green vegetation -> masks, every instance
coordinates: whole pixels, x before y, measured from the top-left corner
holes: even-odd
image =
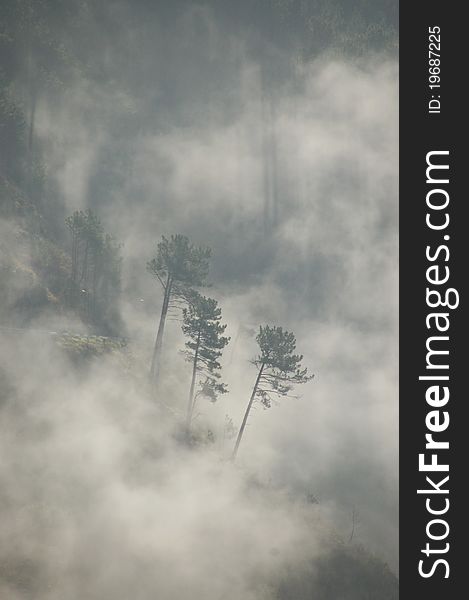
[[[182,332],[190,339],[186,343],[185,357],[192,365],[192,374],[187,413],[187,427],[189,428],[193,417],[196,400],[199,395],[209,398],[212,402],[216,401],[218,395],[227,393],[227,386],[220,381],[220,376],[221,365],[218,359],[221,357],[223,349],[228,343],[230,338],[222,336],[227,326],[221,324],[221,310],[216,300],[202,296],[195,291],[190,298],[188,308],[183,308],[183,319]],[[204,379],[199,382],[199,390],[195,392],[197,375],[204,375]]]
[[[178,234],[167,238],[163,236],[157,247],[157,256],[147,263],[147,269],[161,284],[164,293],[160,319],[151,363],[150,374],[156,385],[159,379],[161,355],[163,344],[163,335],[168,311],[171,305],[179,301],[186,301],[193,293],[192,288],[205,285],[208,274],[211,252],[209,248],[194,246],[186,236]]]
[[[121,312],[125,248],[111,233],[125,229],[113,219],[113,191],[123,185],[133,166],[133,149],[146,129],[164,137],[172,109],[174,120],[190,127],[194,113],[204,121],[210,103],[210,119],[216,121],[215,99],[226,91],[230,127],[241,102],[231,76],[249,79],[238,65],[259,68],[263,103],[275,105],[274,90],[286,84],[295,63],[306,63],[323,52],[355,59],[367,51],[397,51],[395,3],[385,0],[351,3],[345,0],[303,2],[299,0],[229,0],[207,3],[215,18],[223,8],[232,19],[221,18],[219,36],[235,47],[231,23],[243,33],[239,54],[222,65],[210,47],[208,65],[221,79],[194,99],[182,83],[190,72],[194,87],[207,85],[190,60],[190,39],[181,44],[185,69],[166,90],[147,86],[156,72],[164,83],[172,67],[157,59],[154,42],[155,9],[162,11],[160,36],[171,19],[178,22],[184,6],[190,7],[195,40],[200,14],[190,0],[174,3],[5,0],[0,5],[0,326],[13,337],[39,329],[40,340],[52,341],[53,352],[77,379],[93,370],[125,378],[131,375],[145,403],[185,438],[176,449],[193,457],[205,445],[215,452],[217,438],[211,429],[197,432],[194,417],[203,399],[220,402],[220,396],[230,399],[224,352],[230,342],[218,300],[200,294],[200,289],[208,287],[212,251],[180,233],[161,237],[154,257],[145,265],[143,257],[136,268],[159,285],[155,304],[161,307],[153,349],[141,349],[126,330]],[[310,557],[279,572],[261,592],[268,600],[396,600],[398,581],[383,562],[358,546],[339,542],[313,561]],[[295,387],[311,380],[301,354],[296,354],[296,335],[279,326],[260,325],[256,339],[259,351],[251,362],[258,372],[240,425],[226,414],[223,435],[235,459],[255,402],[267,409],[278,399],[291,397]],[[88,95],[95,104],[93,116],[108,136],[93,156],[81,201],[70,201],[59,182],[65,164],[51,159],[56,141],[41,136],[41,108],[47,104],[49,118],[69,103],[79,107],[80,94],[87,98],[77,110],[89,115]],[[5,589],[18,599],[52,596],[56,582],[45,566],[47,551],[27,558],[8,551],[9,539],[0,551],[0,596]],[[182,322],[178,343],[187,363],[176,374],[181,384],[184,415],[177,405],[176,393],[167,394],[175,373],[163,370],[163,351],[177,364],[177,349],[171,357],[164,341],[165,328],[172,310]],[[39,404],[48,404],[49,396],[32,390],[17,435],[21,444],[30,426],[35,452],[41,452],[41,436],[47,439],[48,427],[34,421]],[[140,468],[151,473],[172,468],[159,465],[165,442],[158,439],[143,450]],[[50,507],[37,507],[43,501],[40,485],[36,497],[20,506],[21,518],[36,524],[39,513],[47,526]],[[19,402],[5,367],[0,364],[0,412]],[[172,229],[164,215],[156,214],[155,236]],[[92,540],[99,530],[86,530],[87,507],[80,506],[80,524]],[[74,487],[75,480],[57,484],[57,507],[66,486]],[[0,508],[9,507],[8,490],[0,492]],[[24,487],[43,473],[25,473]],[[278,67],[277,58],[286,47],[287,60]],[[126,190],[124,196],[129,203],[139,200]],[[274,138],[267,138],[268,152],[274,152]],[[56,332],[46,330],[51,322],[60,324]],[[44,473],[52,457],[44,453]],[[249,22],[253,29],[245,32],[241,24]],[[278,158],[272,155],[266,174]],[[155,59],[154,73],[146,68]],[[100,391],[91,402],[101,402]],[[150,360],[150,386],[146,378]],[[248,496],[254,486],[246,484]],[[74,560],[73,552],[63,560]]]
[[[86,211],[76,211],[65,220],[72,237],[71,262],[71,269],[67,294],[67,299],[70,305],[80,311],[85,318],[95,323],[104,320],[112,322],[118,321],[118,310],[117,305],[120,291],[121,269],[122,258],[120,254],[121,246],[114,241],[111,235],[105,233],[100,220],[90,209]]]
[[[257,398],[265,408],[269,408],[274,397],[284,397],[293,389],[294,385],[307,383],[313,377],[307,375],[307,368],[301,368],[302,355],[294,354],[296,347],[296,339],[293,333],[284,330],[280,327],[260,326],[256,339],[261,353],[250,362],[256,366],[258,373],[243,419],[237,438],[232,457],[236,458],[240,443],[253,405]]]
[[[86,361],[90,361],[103,355],[120,352],[127,348],[127,342],[124,340],[114,339],[103,336],[83,336],[74,334],[65,333],[57,335],[57,345],[67,352],[73,358],[78,358]]]

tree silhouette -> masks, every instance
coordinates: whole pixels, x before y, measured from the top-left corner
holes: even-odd
[[[109,234],[105,234],[104,229],[99,218],[90,210],[76,211],[66,219],[66,224],[72,236],[71,256],[72,260],[70,279],[68,289],[68,301],[70,305],[81,310],[86,318],[96,318],[98,311],[102,314],[109,312],[113,312],[112,308],[120,289],[121,266],[122,260],[120,253],[121,247]]]
[[[224,348],[228,343],[230,338],[223,336],[227,324],[221,324],[221,310],[216,300],[203,296],[195,291],[191,296],[188,308],[183,309],[183,323],[182,327],[183,333],[190,339],[186,343],[186,348],[184,352],[186,359],[192,363],[192,373],[187,412],[187,426],[189,430],[197,397],[201,395],[208,397],[212,402],[216,401],[219,394],[226,393],[227,389],[225,384],[220,381],[220,374],[221,366],[218,360],[221,356]],[[204,379],[199,382],[199,389],[196,394],[196,381],[198,375],[205,375]]]
[[[307,368],[301,368],[302,355],[294,354],[296,347],[296,340],[293,333],[285,331],[280,326],[260,326],[256,339],[259,346],[260,352],[251,362],[258,368],[258,374],[246,409],[233,452],[232,459],[236,458],[239,447],[253,403],[257,399],[268,409],[271,405],[274,397],[286,397],[295,385],[305,383],[314,377],[307,374]]]
[[[152,379],[157,385],[159,378],[162,346],[165,323],[171,301],[179,299],[187,300],[193,288],[205,285],[209,269],[209,261],[211,254],[211,249],[204,247],[197,247],[190,243],[189,239],[185,236],[178,234],[167,238],[163,236],[157,247],[157,256],[147,263],[147,269],[160,283],[164,292],[162,308],[152,358],[150,373]]]

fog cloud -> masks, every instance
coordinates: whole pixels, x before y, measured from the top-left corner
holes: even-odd
[[[109,37],[96,47],[103,66],[114,73],[121,57],[125,84],[117,95],[114,80],[72,82],[62,101],[44,99],[38,110],[38,131],[49,162],[51,186],[64,202],[64,214],[90,206],[124,246],[122,314],[135,364],[129,372],[111,359],[77,372],[58,351],[52,337],[38,333],[0,345],[6,391],[2,412],[0,473],[5,562],[24,564],[24,578],[43,579],[35,597],[42,598],[148,598],[158,590],[158,598],[268,599],[280,574],[322,554],[335,538],[349,539],[352,510],[360,515],[354,536],[397,569],[397,62],[376,53],[359,61],[324,54],[309,62],[289,62],[279,47],[256,57],[250,35],[226,32],[209,9],[185,9],[168,30],[155,22],[155,41],[136,15],[120,47]],[[161,236],[180,232],[213,249],[210,294],[219,301],[231,340],[223,358],[224,376],[231,392],[214,405],[199,400],[195,424],[202,437],[211,432],[216,440],[193,453],[178,439],[190,381],[190,368],[179,353],[184,343],[177,318],[167,324],[164,353],[164,380],[159,399],[148,393],[146,374],[162,299],[158,285],[144,269]],[[233,442],[226,430],[227,416],[239,426],[256,374],[249,362],[256,350],[253,332],[261,323],[279,324],[294,332],[305,363],[316,377],[298,393],[265,411],[259,405],[252,414],[236,466],[227,461]],[[268,74],[266,55],[279,60],[280,73]],[[5,587],[8,598],[23,598],[21,590]],[[47,323],[42,316],[32,324],[38,330]]]

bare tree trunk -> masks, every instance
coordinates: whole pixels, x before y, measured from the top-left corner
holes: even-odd
[[[263,172],[263,194],[264,198],[263,213],[263,221],[264,235],[270,234],[270,217],[272,194],[272,183],[269,145],[269,124],[266,91],[265,75],[261,72],[261,101],[262,145],[261,152]]]
[[[261,82],[262,142],[263,180],[264,196],[264,209],[263,213],[264,221],[264,233],[269,236],[271,232],[277,225],[279,209],[278,166],[276,124],[276,117],[275,104],[270,83],[266,71],[266,66],[261,71]]]
[[[35,121],[37,102],[37,93],[35,84],[31,82],[30,101],[30,115],[28,133],[28,152],[30,164],[32,163],[32,158],[33,144],[35,128]]]
[[[74,305],[76,300],[75,296],[76,294],[77,280],[76,282],[78,247],[78,237],[76,231],[72,229],[72,250],[71,255],[72,261],[70,282],[67,291],[68,299],[71,305]]]
[[[164,298],[160,318],[158,330],[155,342],[150,371],[150,375],[156,386],[159,379],[160,366],[162,346],[165,323],[168,310],[172,285],[172,281],[169,273],[166,281]]]
[[[28,7],[26,26],[27,78],[27,90],[29,105],[29,117],[27,143],[27,184],[28,194],[31,196],[33,192],[33,145],[36,111],[37,101],[36,76],[33,54],[32,41],[32,23],[33,19],[32,8]]]
[[[34,195],[36,191],[33,186],[34,178],[34,161],[33,146],[34,140],[35,124],[37,101],[37,92],[35,88],[35,84],[33,82],[33,88],[30,94],[30,115],[28,129],[27,156],[27,186],[28,192],[31,197],[36,197]]]
[[[275,101],[270,92],[269,99],[269,108],[270,132],[269,148],[270,152],[271,174],[271,211],[272,209],[271,220],[272,225],[275,229],[278,225],[279,211],[279,183],[278,179],[279,175],[278,170],[278,148],[277,135],[276,112]]]
[[[349,543],[351,543],[353,539],[355,530],[356,522],[356,511],[355,507],[353,507],[352,512],[352,526],[351,533],[349,539]]]
[[[237,455],[238,449],[246,426],[247,420],[255,398],[259,383],[261,377],[265,366],[264,363],[262,363],[258,374],[256,380],[249,402],[246,410],[244,416],[237,438],[235,446],[233,452],[232,456],[232,460],[235,460]]]
[[[89,316],[89,302],[88,294],[89,296],[88,281],[88,261],[89,245],[89,241],[87,238],[86,242],[81,274],[78,287],[79,306],[86,318]]]
[[[97,290],[98,272],[98,251],[95,246],[94,250],[93,265],[92,287],[91,310],[94,317],[96,317],[96,308],[97,304],[96,299]]]
[[[75,231],[73,231],[72,236],[73,236],[72,241],[72,270],[71,277],[74,283],[76,283],[77,261],[77,257],[78,251],[77,247],[78,243],[78,237]]]
[[[199,351],[201,333],[199,329],[196,347],[195,351],[193,364],[192,377],[190,389],[186,423],[187,431],[189,431],[193,414],[194,406],[195,405],[194,398],[195,385],[197,372],[197,367]]]
[[[89,242],[90,241],[86,240],[85,251],[83,260],[81,276],[80,275],[79,285],[81,286],[83,285],[86,289],[87,285],[87,280],[88,262]]]

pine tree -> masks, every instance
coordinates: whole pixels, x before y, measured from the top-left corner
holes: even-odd
[[[72,235],[72,243],[71,256],[72,260],[70,281],[68,293],[68,300],[71,305],[81,310],[86,318],[96,319],[98,314],[102,316],[106,314],[112,317],[115,313],[115,307],[120,289],[120,281],[122,258],[120,252],[122,246],[115,241],[109,234],[105,234],[101,221],[90,209],[83,211],[76,211],[66,219],[66,224]]]
[[[147,269],[160,283],[164,292],[163,302],[152,359],[150,371],[151,377],[156,385],[159,379],[161,355],[164,330],[168,309],[172,301],[180,299],[186,300],[193,287],[205,286],[208,274],[211,252],[209,248],[193,246],[185,235],[172,235],[169,239],[163,236],[157,247],[157,256],[147,263]]]
[[[231,338],[222,336],[226,328],[226,324],[221,324],[221,310],[216,300],[202,296],[197,292],[192,292],[188,308],[183,309],[183,318],[182,331],[190,339],[186,343],[186,348],[184,352],[186,359],[192,363],[192,373],[187,412],[187,428],[189,429],[194,411],[196,400],[199,395],[208,397],[210,401],[215,402],[219,394],[226,393],[227,389],[225,384],[220,381],[220,373],[221,367],[219,360],[225,347]],[[195,393],[197,377],[202,375],[205,377],[199,381],[199,391]]]
[[[244,416],[237,438],[232,456],[235,460],[251,408],[255,400],[259,400],[265,408],[269,408],[274,398],[287,396],[296,384],[303,384],[313,378],[307,374],[307,368],[301,368],[302,355],[294,354],[296,347],[296,340],[293,333],[285,331],[280,327],[260,326],[259,332],[256,337],[260,352],[251,362],[257,367],[258,373]]]
[[[99,264],[99,258],[103,251],[104,235],[104,230],[99,218],[89,209],[85,211],[76,211],[66,219],[66,223],[72,235],[72,265],[69,297],[69,301],[74,305],[82,305],[86,316],[90,316],[91,305],[95,300],[95,286]]]

